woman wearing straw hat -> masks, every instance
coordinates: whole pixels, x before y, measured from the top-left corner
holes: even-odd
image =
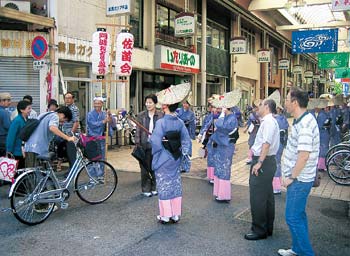
[[[156,175],[159,204],[159,214],[157,217],[158,221],[164,224],[171,222],[175,223],[179,221],[181,215],[182,195],[181,173],[180,167],[183,160],[189,160],[192,148],[191,140],[183,121],[178,118],[175,112],[178,106],[178,102],[182,101],[188,94],[190,89],[190,84],[180,84],[182,85],[172,86],[162,91],[157,94],[158,102],[162,105],[162,109],[165,114],[163,118],[158,120],[152,133],[150,140],[152,147],[152,156],[153,154],[152,167]]]
[[[181,107],[178,111],[178,116],[184,123],[189,133],[191,139],[194,140],[195,138],[195,131],[196,127],[195,122],[195,117],[194,112],[190,109],[191,103],[191,97],[187,97],[187,99],[182,101],[182,109]]]
[[[235,148],[235,140],[232,136],[238,130],[238,124],[236,116],[230,111],[230,108],[236,105],[239,101],[241,93],[237,90],[222,95],[219,99],[213,101],[214,106],[222,108],[222,113],[223,117],[219,117],[215,124],[216,129],[213,135],[210,137],[209,142],[208,153],[212,154],[214,162],[214,182],[213,195],[215,196],[215,200],[223,202],[229,202],[231,199],[231,185],[230,181],[231,173],[232,160]]]
[[[248,155],[246,162],[248,164],[250,164],[251,163],[253,154],[251,148],[253,146],[260,124],[260,118],[258,112],[258,107],[261,101],[262,100],[258,99],[253,102],[253,107],[252,111],[249,116],[247,121],[246,128],[244,131],[244,133],[248,132],[249,135],[248,140],[248,144],[249,148]]]

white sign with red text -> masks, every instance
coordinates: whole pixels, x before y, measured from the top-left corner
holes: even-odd
[[[132,71],[132,57],[134,42],[134,38],[132,34],[127,32],[121,32],[117,35],[116,46],[116,60],[115,65],[116,75],[119,76],[130,76]]]
[[[98,31],[93,34],[92,47],[92,53],[91,57],[92,63],[92,73],[98,75],[104,75],[109,72],[108,71],[109,62],[110,50],[110,36],[107,32],[103,31]]]

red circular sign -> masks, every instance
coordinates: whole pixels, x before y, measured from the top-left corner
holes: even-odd
[[[31,52],[33,57],[38,60],[42,59],[46,54],[48,49],[48,45],[46,39],[42,36],[37,36],[33,39],[31,47]]]

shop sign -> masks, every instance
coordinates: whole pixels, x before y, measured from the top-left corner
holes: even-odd
[[[293,74],[302,74],[303,68],[301,65],[294,65],[293,68]]]
[[[58,38],[58,46],[57,44],[58,52],[58,58],[61,59],[76,61],[85,62],[91,62],[92,49],[92,45],[91,41],[83,40],[69,37],[61,35],[59,35]]]
[[[307,78],[313,78],[313,71],[305,71],[304,73],[304,77]]]
[[[175,71],[187,73],[199,73],[199,55],[191,52],[184,51],[177,49],[168,47],[161,45],[156,45],[155,50],[155,68]]]
[[[292,54],[301,53],[305,53],[328,52],[337,52],[338,42],[338,29],[326,29],[322,30],[295,31],[292,32]]]
[[[231,39],[230,44],[230,54],[243,54],[247,53],[247,42],[245,37],[235,37]]]
[[[350,54],[345,52],[341,52],[343,53],[321,53],[317,55],[318,61],[318,67],[321,69],[340,68],[348,68],[349,66],[349,60]]]
[[[325,84],[326,82],[326,78],[325,77],[321,77],[319,81],[321,82],[319,83]]]
[[[195,21],[194,15],[193,13],[183,12],[184,13],[179,13],[179,14],[175,16],[175,35],[176,37],[180,37],[193,36],[195,31],[195,26],[196,22]]]
[[[122,32],[117,35],[116,46],[116,58],[115,65],[116,75],[119,76],[130,76],[132,71],[132,57],[134,41],[134,38],[132,34],[127,32]]]
[[[109,64],[110,50],[110,43],[111,39],[109,34],[104,30],[106,29],[102,29],[93,33],[92,46],[92,54],[91,58],[92,62],[92,73],[98,75],[104,75],[109,72],[108,71]]]
[[[336,68],[335,71],[335,78],[350,78],[350,69],[348,68]]]
[[[350,1],[348,0],[332,0],[332,6],[331,10],[334,11],[345,11],[350,10]]]
[[[288,70],[289,68],[290,63],[289,59],[280,59],[278,63],[278,69],[284,70]]]
[[[0,56],[13,57],[28,57],[32,56],[32,43],[33,39],[37,36],[41,36],[47,40],[48,40],[48,34],[34,32],[16,31],[0,31]]]
[[[261,49],[257,51],[257,62],[260,63],[266,63],[270,62],[271,58],[271,54],[269,49]]]
[[[320,74],[314,74],[312,78],[314,79],[312,80],[320,80]]]
[[[106,14],[107,16],[116,15],[121,15],[130,14],[132,11],[132,1],[130,0],[107,0],[106,7]]]
[[[330,81],[329,84],[329,86],[335,86],[335,81]]]
[[[34,61],[33,62],[33,69],[35,70],[39,70],[43,68],[46,64],[46,61],[44,60],[36,60]]]

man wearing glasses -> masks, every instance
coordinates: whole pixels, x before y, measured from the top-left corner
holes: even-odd
[[[11,95],[8,93],[0,93],[0,156],[5,156],[6,152],[6,139],[11,122],[10,115],[10,114],[7,109],[10,106],[11,102]]]

